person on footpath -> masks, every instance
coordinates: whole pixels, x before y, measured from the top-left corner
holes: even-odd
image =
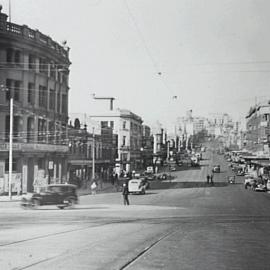
[[[211,174],[210,179],[211,186],[212,185],[214,185],[213,178],[213,174]]]
[[[94,195],[96,194],[97,186],[95,179],[91,185],[91,194]]]
[[[128,185],[128,181],[125,181],[123,185],[123,188],[122,193],[123,197],[124,205],[129,205],[129,203],[130,205],[128,196],[129,194]]]
[[[206,177],[207,179],[207,184],[209,184],[210,176],[208,173]]]

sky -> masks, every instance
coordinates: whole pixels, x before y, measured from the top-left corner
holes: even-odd
[[[65,0],[11,0],[11,21],[18,24],[25,24],[34,29],[38,29],[59,43],[65,39],[70,49],[70,80],[69,113],[77,113],[96,114],[109,108],[109,102],[93,100],[92,95],[115,97],[114,107],[128,109],[142,117],[145,123],[151,125],[157,121],[167,126],[179,116],[183,116],[187,110],[192,110],[195,116],[208,116],[214,113],[228,113],[237,120],[244,117],[252,105],[265,99],[270,99],[269,91],[270,85],[270,37],[269,33],[270,17],[270,0],[264,0]],[[8,13],[8,0],[0,0],[4,12]]]

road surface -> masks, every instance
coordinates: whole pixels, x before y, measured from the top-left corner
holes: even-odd
[[[123,206],[121,193],[112,193],[82,196],[79,205],[74,209],[60,210],[52,206],[48,207],[44,206],[37,210],[23,210],[14,202],[5,202],[0,203],[1,228],[0,233],[0,269],[139,269],[257,269],[270,269],[268,258],[270,251],[270,236],[268,232],[270,223],[270,194],[264,193],[258,193],[243,189],[242,178],[237,178],[238,185],[219,185],[231,172],[222,157],[209,152],[205,154],[202,168],[175,172],[176,182],[204,182],[207,174],[214,163],[221,164],[222,173],[214,175],[216,186],[209,186],[175,189],[149,190],[147,195],[130,195],[131,206]]]

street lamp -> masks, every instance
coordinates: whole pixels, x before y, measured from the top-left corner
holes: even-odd
[[[95,178],[95,129],[93,126],[92,133],[93,137],[92,144],[92,179],[94,182]]]

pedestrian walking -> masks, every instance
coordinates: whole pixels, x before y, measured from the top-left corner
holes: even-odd
[[[94,182],[91,184],[91,194],[94,195],[96,194],[97,186],[96,181],[92,181]]]
[[[124,205],[128,205],[130,204],[129,201],[128,194],[129,196],[128,184],[127,180],[123,185],[123,188],[122,193],[123,197]]]
[[[212,186],[214,184],[213,179],[213,174],[211,174],[210,177],[210,182]]]
[[[206,177],[207,179],[207,184],[209,184],[210,176],[208,173]]]

